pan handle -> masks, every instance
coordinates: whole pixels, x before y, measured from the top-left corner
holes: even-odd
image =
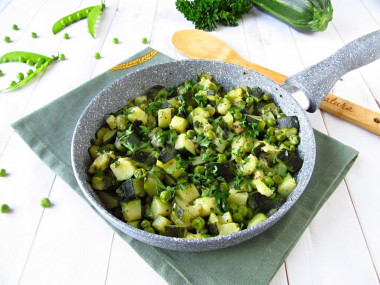
[[[379,30],[363,36],[349,43],[343,47],[334,54],[322,61],[288,78],[283,86],[284,88],[292,93],[298,94],[302,92],[307,96],[309,101],[308,108],[306,105],[307,112],[315,112],[315,111],[335,84],[342,76],[348,72],[363,66],[374,61],[380,57],[380,30]]]

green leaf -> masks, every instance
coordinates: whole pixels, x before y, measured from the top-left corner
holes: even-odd
[[[98,18],[103,10],[105,6],[103,2],[101,5],[98,5],[92,8],[90,12],[87,17],[88,30],[92,37],[95,38],[95,25]]]

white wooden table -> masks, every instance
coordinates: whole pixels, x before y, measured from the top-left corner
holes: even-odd
[[[12,208],[11,214],[0,214],[0,284],[148,284],[167,284],[164,280],[159,276],[88,207],[86,203],[46,166],[38,158],[14,132],[10,126],[12,122],[37,109],[113,66],[147,46],[140,42],[143,37],[147,38],[150,46],[176,59],[185,58],[175,51],[171,43],[171,36],[177,30],[194,27],[175,9],[175,0],[108,0],[94,39],[87,33],[86,21],[78,22],[56,36],[51,33],[52,24],[63,16],[88,6],[97,5],[99,1],[81,0],[50,1],[46,0],[1,0],[0,5],[0,54],[17,50],[36,52],[47,55],[63,53],[68,60],[55,63],[49,70],[18,91],[0,94],[0,168],[5,168],[10,175],[0,179],[0,204],[6,203]],[[271,284],[380,284],[380,140],[378,136],[318,110],[309,116],[313,127],[360,151],[360,156],[347,176],[313,221],[274,278]],[[333,0],[334,18],[325,32],[308,35],[299,33],[271,17],[255,9],[245,16],[238,27],[220,27],[213,33],[228,43],[246,59],[284,74],[291,75],[326,57],[351,40],[380,28],[380,2],[376,0]],[[380,60],[372,64],[344,76],[332,90],[334,94],[378,112],[380,99]],[[0,65],[5,75],[0,78],[0,89],[16,78],[17,71],[26,69],[22,63]],[[54,207],[44,209],[39,206],[42,197],[49,197]],[[11,36],[12,43],[2,41],[5,36]],[[96,51],[103,57],[99,60],[93,59]],[[63,39],[63,32],[69,33],[70,40]],[[31,31],[39,34],[37,39],[31,38]],[[12,24],[17,24],[21,30],[13,31]],[[119,37],[120,43],[116,45],[112,40]]]

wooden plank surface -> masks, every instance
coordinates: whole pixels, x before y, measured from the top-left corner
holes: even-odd
[[[9,174],[6,178],[0,178],[0,202],[9,204],[13,212],[0,215],[0,284],[116,284],[122,283],[143,284],[167,284],[164,280],[99,218],[97,214],[59,178],[38,159],[11,128],[10,123],[41,107],[146,47],[140,40],[146,36],[150,46],[176,59],[185,59],[172,47],[170,39],[175,30],[194,28],[175,8],[175,1],[159,0],[152,1],[110,0],[97,28],[97,39],[90,38],[84,20],[65,29],[71,38],[65,41],[62,32],[53,37],[51,26],[57,19],[76,10],[97,4],[90,0],[75,1],[15,0],[0,2],[0,54],[16,50],[27,50],[47,55],[63,53],[68,60],[58,62],[26,86],[16,92],[0,93],[0,168],[5,168]],[[380,214],[379,137],[320,110],[309,115],[313,127],[358,150],[360,154],[353,168],[313,221],[270,284],[378,284],[380,273]],[[220,27],[212,33],[229,44],[246,59],[284,74],[291,75],[323,59],[353,39],[380,28],[380,2],[376,0],[334,0],[334,20],[323,33],[302,34],[257,9],[253,9],[240,20],[237,27]],[[342,77],[332,90],[334,94],[380,113],[380,60]],[[6,74],[0,80],[0,88],[7,85],[25,67],[21,64],[1,65],[0,69]],[[49,197],[54,206],[45,210],[39,206],[41,197]],[[1,40],[7,35],[13,39],[9,45]],[[103,58],[95,60],[93,56],[98,51]],[[34,31],[40,36],[33,40],[30,35]],[[111,41],[116,36],[121,42],[116,45]],[[19,31],[11,30],[14,23],[20,27]]]

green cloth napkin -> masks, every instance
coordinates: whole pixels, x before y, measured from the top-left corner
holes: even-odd
[[[315,130],[317,149],[317,158],[315,170],[307,188],[294,207],[277,223],[270,229],[256,237],[239,245],[216,251],[195,253],[181,252],[160,249],[140,242],[126,235],[115,228],[114,229],[140,256],[170,284],[268,284],[318,211],[344,178],[358,155],[357,151]],[[159,52],[155,57],[138,66],[113,72],[107,71],[66,94],[42,108],[16,122],[12,125],[15,130],[38,156],[82,197],[84,197],[73,175],[70,158],[70,148],[73,131],[80,114],[97,93],[118,78],[135,70],[158,63],[173,60]],[[152,50],[149,47],[125,61],[126,62],[142,56]]]

